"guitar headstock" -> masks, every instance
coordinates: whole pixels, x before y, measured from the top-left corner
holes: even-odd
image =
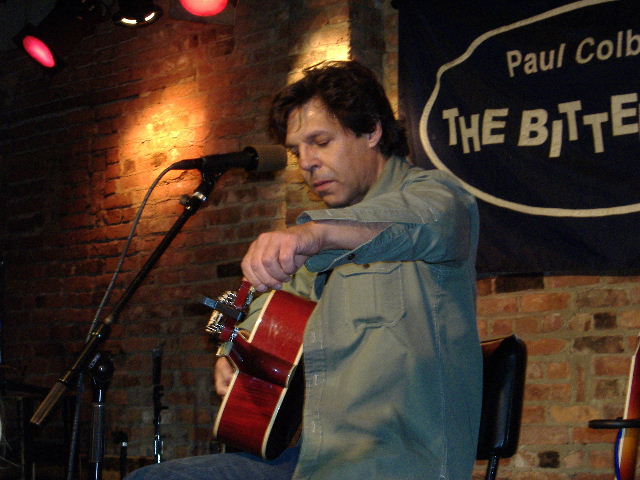
[[[217,343],[233,342],[238,332],[237,324],[244,320],[249,306],[254,298],[255,290],[248,282],[243,281],[237,291],[226,291],[215,300],[205,297],[203,298],[202,303],[213,309],[213,311],[205,328],[206,332],[212,335]]]

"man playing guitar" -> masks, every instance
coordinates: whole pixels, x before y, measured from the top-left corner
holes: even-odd
[[[143,468],[130,476],[130,480],[151,479],[386,479],[462,480],[470,478],[475,457],[481,402],[482,361],[475,316],[475,255],[478,231],[478,215],[474,199],[446,172],[416,168],[407,161],[408,148],[404,131],[397,122],[384,92],[372,72],[355,61],[325,63],[305,71],[304,77],[276,94],[270,113],[270,134],[294,155],[306,181],[330,208],[304,212],[293,227],[261,234],[251,245],[242,262],[243,277],[258,291],[284,290],[317,302],[304,331],[303,362],[305,387],[301,438],[272,461],[245,453],[217,454],[178,460]],[[222,356],[216,363],[216,392],[225,395],[235,368]],[[246,328],[251,329],[264,295],[253,302]]]

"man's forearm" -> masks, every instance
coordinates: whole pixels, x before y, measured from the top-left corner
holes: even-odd
[[[308,258],[323,250],[338,249],[353,249],[372,239],[387,227],[389,223],[363,223],[347,221],[323,220],[309,222],[281,230],[261,234],[250,246],[241,263],[244,276],[258,291],[264,291],[269,288],[281,288],[283,282],[288,281],[293,274],[301,267]]]
[[[391,224],[389,223],[365,223],[349,221],[327,220],[318,220],[303,224],[311,229],[320,239],[318,251],[334,249],[342,249],[351,250],[371,240]]]

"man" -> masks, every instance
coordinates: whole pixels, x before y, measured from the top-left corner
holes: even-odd
[[[247,455],[225,454],[168,462],[149,469],[149,475],[130,478],[251,479],[401,479],[468,480],[474,463],[481,402],[481,354],[475,319],[475,254],[479,221],[474,199],[447,174],[413,167],[404,158],[408,150],[404,132],[397,124],[383,89],[370,71],[356,62],[332,62],[307,70],[303,79],[285,88],[275,97],[270,114],[270,133],[296,157],[306,181],[330,208],[304,212],[293,227],[262,234],[252,243],[242,262],[243,275],[259,291],[282,288],[318,302],[306,328],[304,343],[305,396],[302,437],[298,445],[270,463]],[[224,357],[216,362],[216,390],[224,394],[233,370]]]

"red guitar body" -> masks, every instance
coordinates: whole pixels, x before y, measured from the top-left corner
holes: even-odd
[[[214,426],[213,435],[221,442],[266,459],[273,459],[289,446],[301,423],[304,388],[303,368],[298,368],[301,361],[303,337],[307,321],[315,306],[315,302],[281,291],[272,291],[269,296],[249,337],[245,338],[234,329],[237,319],[232,319],[219,310],[213,313],[223,317],[217,319],[218,324],[224,323],[224,328],[218,328],[221,342],[227,342],[227,356],[235,370],[230,386],[222,401]],[[234,306],[239,311],[246,310],[246,290],[249,284],[243,283]]]

